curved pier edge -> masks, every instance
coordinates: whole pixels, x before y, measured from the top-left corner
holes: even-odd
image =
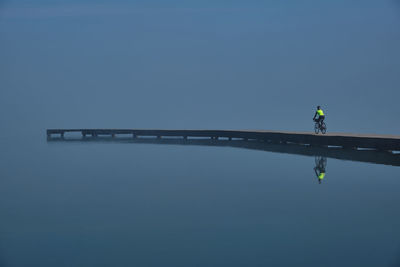
[[[129,136],[133,138],[139,137],[174,138],[192,139],[193,138],[205,138],[216,139],[225,138],[230,140],[235,139],[267,141],[265,142],[280,143],[308,144],[315,146],[333,146],[357,149],[355,148],[372,149],[386,151],[400,151],[400,136],[382,135],[349,134],[343,133],[330,133],[323,135],[319,135],[307,132],[290,132],[276,131],[254,130],[173,130],[151,129],[48,129],[46,133],[48,138],[56,136],[65,137],[66,135],[78,135],[84,137],[95,137],[106,136],[115,138],[119,138],[123,136]]]

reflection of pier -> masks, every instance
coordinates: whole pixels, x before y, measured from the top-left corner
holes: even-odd
[[[217,146],[222,146],[241,148],[273,152],[310,156],[316,156],[355,161],[389,165],[400,166],[400,154],[395,154],[385,151],[367,150],[347,149],[332,147],[301,145],[288,143],[284,144],[276,144],[269,142],[237,140],[196,139],[189,139],[167,138],[160,139],[156,138],[141,138],[121,137],[117,138],[103,137],[66,138],[60,137],[52,137],[48,138],[48,142],[112,142],[125,143],[148,144],[181,145]]]

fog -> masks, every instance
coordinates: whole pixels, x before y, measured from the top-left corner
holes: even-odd
[[[330,149],[284,146],[238,141],[219,146],[215,140],[165,140],[140,139],[113,143],[110,138],[89,138],[85,141],[46,140],[46,128],[147,128],[170,129],[262,129],[296,131],[313,131],[313,116],[317,105],[321,105],[325,113],[328,132],[399,134],[400,126],[397,122],[400,78],[400,2],[391,0],[337,1],[218,1],[121,1],[34,0],[0,1],[0,215],[0,266],[351,266],[388,266],[399,261],[400,215],[398,211],[400,180],[399,167],[371,164],[367,162],[390,164],[399,156],[385,152]],[[330,160],[314,158],[314,154]]]
[[[94,127],[191,129],[262,129],[304,131],[313,129],[312,117],[316,105],[321,105],[327,114],[328,130],[332,132],[379,133],[398,134],[400,127],[394,120],[399,114],[397,104],[399,97],[400,28],[399,11],[391,1],[339,1],[334,3],[317,1],[264,2],[260,1],[240,2],[206,1],[138,2],[118,1],[97,3],[74,1],[6,1],[0,10],[0,122],[3,134],[17,131],[44,133],[45,128],[89,128]]]

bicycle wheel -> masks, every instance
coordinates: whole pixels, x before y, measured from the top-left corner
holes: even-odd
[[[319,124],[320,123],[316,122],[314,128],[316,134],[318,134],[320,129],[319,128]]]
[[[323,122],[322,121],[321,129],[321,133],[324,134],[326,133],[327,128],[325,123]]]

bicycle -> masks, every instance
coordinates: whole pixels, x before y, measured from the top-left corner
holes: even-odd
[[[323,122],[321,123],[316,120],[313,121],[315,121],[315,125],[314,128],[315,134],[318,134],[320,132],[323,134],[325,134],[327,129],[325,122],[321,121]]]

